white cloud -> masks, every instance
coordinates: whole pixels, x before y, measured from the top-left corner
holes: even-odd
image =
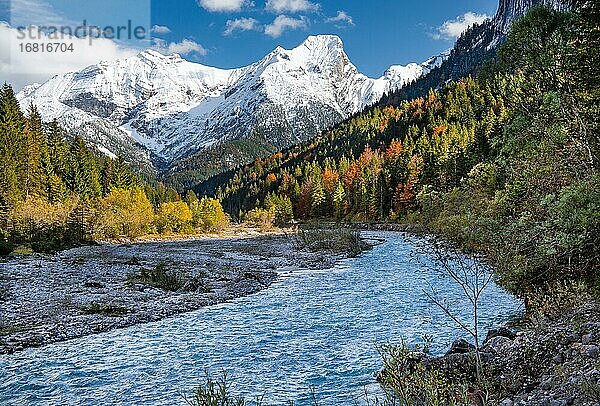
[[[111,40],[103,38],[93,40],[91,44],[88,38],[69,37],[61,42],[73,43],[73,52],[53,52],[49,53],[35,52],[21,52],[20,44],[24,43],[19,37],[19,32],[6,24],[0,23],[0,77],[14,86],[15,90],[19,90],[24,86],[36,82],[44,82],[57,74],[82,70],[84,68],[102,61],[111,61],[136,55],[139,51],[138,49],[127,48],[120,45]],[[38,43],[56,42],[55,40],[49,41],[45,35],[41,33],[41,39],[34,41]]]
[[[354,24],[353,18],[346,12],[344,11],[338,11],[337,16],[326,19],[326,22],[331,23],[341,24],[345,24],[353,26]]]
[[[241,18],[233,20],[228,20],[226,24],[226,28],[223,35],[230,35],[236,31],[256,31],[261,29],[261,25],[259,21],[253,18]]]
[[[320,9],[320,5],[317,3],[313,3],[307,0],[267,0],[266,5],[266,9],[271,12],[278,13],[287,13],[285,12],[294,13],[312,11],[317,11]]]
[[[274,38],[278,38],[282,35],[284,31],[305,28],[308,26],[308,19],[303,16],[297,19],[293,18],[283,15],[279,15],[273,22],[265,27],[265,34],[266,34]]]
[[[182,55],[187,55],[193,53],[203,56],[207,54],[208,52],[202,45],[188,39],[185,39],[180,42],[173,42],[169,43],[161,39],[156,39],[155,37],[154,42],[155,44],[153,48],[164,55],[168,55],[176,53]]]
[[[461,16],[460,16],[453,20],[449,20],[445,22],[431,35],[435,39],[441,39],[452,40],[456,39],[469,28],[475,24],[480,24],[491,17],[485,14],[477,14],[472,12],[468,12]]]
[[[171,33],[171,29],[167,26],[155,25],[152,28],[152,33],[159,34],[167,34]]]
[[[254,4],[247,0],[199,0],[199,5],[209,12],[236,12],[241,11],[243,7],[247,6],[251,6]]]
[[[42,26],[53,25],[51,26],[73,25],[73,22],[66,19],[61,13],[57,12],[51,4],[44,0],[13,0],[9,1],[11,25],[15,27],[22,26],[27,26],[31,25]]]

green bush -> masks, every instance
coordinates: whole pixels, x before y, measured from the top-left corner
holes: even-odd
[[[185,401],[191,406],[245,406],[251,404],[241,396],[236,396],[232,394],[232,384],[229,379],[227,372],[223,372],[219,380],[214,380],[206,371],[206,379],[205,383],[197,388],[191,400],[184,396]],[[262,403],[262,398],[258,397],[253,405],[260,406]]]
[[[122,316],[128,313],[128,309],[124,307],[115,305],[107,304],[92,303],[92,304],[85,306],[81,308],[84,314],[96,314],[105,316],[110,317],[117,317]]]
[[[301,249],[308,249],[314,251],[329,251],[346,253],[350,257],[355,257],[359,255],[364,251],[371,247],[360,238],[360,231],[346,228],[334,228],[330,229],[322,228],[314,228],[312,229],[301,229],[298,234],[296,241],[296,245]]]
[[[271,194],[265,200],[265,208],[270,211],[273,211],[274,215],[273,223],[278,227],[285,227],[291,224],[294,220],[293,205],[289,197],[284,197]]]
[[[169,291],[173,291],[173,292],[181,290],[185,284],[185,279],[181,273],[177,271],[170,271],[167,265],[163,262],[161,262],[153,269],[143,269],[138,273],[129,275],[127,280],[131,283],[139,283]]]
[[[219,200],[208,198],[203,198],[200,200],[193,200],[190,204],[190,208],[192,212],[194,225],[206,231],[220,231],[229,225],[229,218],[226,213],[225,213]]]
[[[385,391],[389,393],[397,401],[393,404],[404,405],[456,405],[471,404],[465,388],[451,384],[447,376],[439,370],[431,367],[426,367],[424,362],[426,355],[418,349],[412,350],[403,343],[399,345],[386,345],[379,349],[384,366],[377,376],[377,380]]]
[[[12,243],[8,240],[8,233],[3,230],[0,230],[0,256],[5,256],[9,254],[13,251],[14,247]]]

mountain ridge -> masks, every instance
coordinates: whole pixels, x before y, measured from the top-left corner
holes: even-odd
[[[237,140],[247,139],[258,134],[276,149],[307,139],[378,101],[382,96],[426,74],[443,60],[444,55],[434,57],[422,64],[393,65],[379,79],[369,78],[358,71],[345,52],[341,39],[333,35],[310,36],[295,48],[288,50],[278,47],[256,63],[236,69],[221,69],[190,62],[175,54],[165,56],[154,50],[144,50],[136,56],[108,63],[102,62],[79,71],[55,76],[45,83],[26,87],[18,95],[21,105],[35,104],[46,121],[57,119],[72,135],[79,135],[108,156],[125,155],[128,160],[137,160],[141,167],[165,170],[182,160],[215,146]],[[240,164],[234,155],[223,163],[224,167]],[[248,154],[248,158],[254,159],[256,154]]]

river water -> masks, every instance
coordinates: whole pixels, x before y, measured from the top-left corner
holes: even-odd
[[[470,313],[468,303],[457,286],[438,272],[410,258],[422,241],[416,238],[396,233],[377,233],[387,241],[358,258],[341,261],[334,269],[323,271],[302,271],[283,276],[270,288],[255,295],[155,323],[144,324],[0,357],[0,405],[51,405],[102,404],[171,405],[185,404],[183,397],[204,381],[206,371],[216,376],[225,369],[229,374],[234,392],[250,396],[264,395],[264,405],[286,404],[291,399],[298,405],[311,405],[311,392],[315,393],[321,405],[350,405],[366,391],[376,395],[379,389],[373,375],[382,366],[376,346],[389,342],[396,343],[403,339],[410,344],[420,343],[427,334],[433,341],[432,352],[442,353],[456,337],[465,337],[427,298],[423,291],[433,285],[454,303],[454,308],[466,318]],[[521,303],[494,285],[490,285],[483,298],[481,328],[486,329],[500,324],[521,312]]]

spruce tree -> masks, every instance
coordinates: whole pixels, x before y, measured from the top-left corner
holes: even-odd
[[[121,155],[117,159],[112,162],[112,167],[111,186],[114,188],[125,189],[129,189],[133,187],[134,183],[133,176],[125,160]]]
[[[10,205],[23,198],[23,191],[21,179],[23,179],[23,162],[25,161],[26,147],[25,138],[23,133],[25,125],[25,120],[19,106],[18,102],[10,85],[4,84],[0,94],[0,192],[4,197],[5,201]]]
[[[46,190],[46,196],[50,202],[63,201],[69,197],[69,191],[65,182],[67,178],[68,162],[69,151],[67,146],[64,141],[62,131],[55,119],[50,124],[47,136],[47,146],[42,157],[42,166],[45,172]]]
[[[69,172],[69,186],[72,191],[83,198],[89,198],[101,195],[101,190],[100,175],[93,155],[90,150],[86,147],[82,137],[75,137],[71,145],[71,163]]]
[[[46,174],[42,165],[42,159],[46,154],[47,145],[44,132],[43,132],[41,116],[35,106],[31,104],[28,111],[24,133],[25,137],[26,149],[24,164],[24,172],[23,187],[26,196],[33,195],[46,195],[45,191],[46,181],[45,176]]]

